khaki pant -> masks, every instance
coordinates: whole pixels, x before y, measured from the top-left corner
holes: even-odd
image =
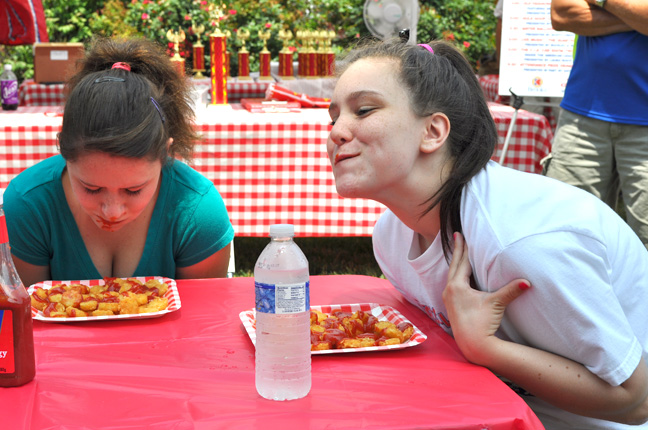
[[[594,194],[615,209],[620,192],[623,199],[627,222],[648,249],[648,126],[633,125],[613,123],[589,118],[562,109],[560,115],[550,157],[543,161],[544,173],[548,176],[578,187]]]

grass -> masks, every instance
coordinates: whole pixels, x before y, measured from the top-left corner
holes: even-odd
[[[310,275],[357,274],[381,277],[382,273],[373,255],[371,237],[332,237],[302,238],[298,237],[294,240],[300,247],[309,261]],[[246,277],[253,276],[254,266],[258,257],[269,241],[269,238],[237,237],[234,239],[235,261],[235,277]]]

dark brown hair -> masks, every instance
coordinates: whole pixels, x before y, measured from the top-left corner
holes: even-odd
[[[446,181],[424,204],[423,216],[439,204],[442,247],[447,259],[451,253],[451,234],[455,231],[462,232],[460,209],[462,191],[467,182],[481,170],[491,158],[496,147],[498,138],[495,124],[474,71],[462,52],[447,42],[435,41],[427,44],[434,50],[434,54],[420,46],[403,43],[399,38],[385,42],[370,40],[362,42],[341,60],[338,74],[342,74],[347,66],[358,60],[369,58],[389,58],[397,60],[400,66],[398,79],[406,88],[413,111],[422,117],[441,112],[449,118],[450,128],[447,144],[451,161],[450,171]]]
[[[79,65],[79,70],[67,83],[66,90],[68,94],[64,111],[62,129],[58,136],[60,152],[65,159],[73,161],[85,152],[96,151],[133,158],[159,159],[164,164],[169,157],[191,160],[198,136],[193,126],[194,114],[191,103],[188,83],[179,73],[161,46],[142,38],[122,39],[110,39],[100,38],[94,40]],[[131,71],[111,67],[118,62],[129,64]],[[174,141],[168,149],[167,143],[170,136]]]

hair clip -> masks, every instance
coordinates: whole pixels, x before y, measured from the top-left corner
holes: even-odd
[[[418,46],[425,48],[427,50],[433,54],[434,54],[434,50],[427,44],[418,44]]]
[[[410,35],[410,30],[408,27],[407,29],[403,29],[398,32],[398,36],[401,42],[406,43],[409,41]]]
[[[164,116],[160,107],[156,100],[152,97],[150,97],[151,102],[153,103],[160,116],[162,123],[165,123],[165,116]]]
[[[111,76],[105,76],[95,79],[94,83],[113,82],[125,82],[125,79],[117,77]]]
[[[113,64],[111,68],[114,69],[122,69],[130,72],[131,70],[131,68],[129,64],[124,62],[117,62]]]

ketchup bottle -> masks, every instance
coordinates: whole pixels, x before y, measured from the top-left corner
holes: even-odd
[[[0,387],[9,387],[22,385],[32,380],[35,375],[35,361],[32,322],[30,297],[17,274],[10,252],[5,215],[0,201]]]

